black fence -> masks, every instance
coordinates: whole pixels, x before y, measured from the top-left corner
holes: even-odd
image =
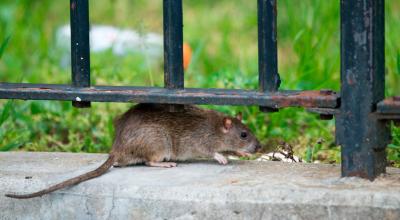
[[[183,39],[182,0],[163,0],[164,44],[164,88],[146,87],[90,86],[89,16],[88,0],[70,0],[71,32],[72,85],[0,83],[0,99],[42,100],[63,100],[72,101],[75,107],[89,107],[91,102],[124,102],[169,103],[172,111],[179,111],[182,104],[248,105],[260,106],[263,112],[274,112],[285,107],[303,107],[320,114],[322,119],[329,119],[336,116],[336,135],[337,143],[342,146],[342,175],[364,177],[372,180],[378,175],[385,172],[386,162],[385,149],[390,140],[389,120],[400,120],[400,97],[384,98],[385,79],[384,36],[384,0],[341,0],[341,88],[340,95],[330,90],[312,91],[279,91],[280,79],[278,72],[277,45],[277,0],[258,0],[259,91],[240,90],[184,88],[183,53],[182,45]]]

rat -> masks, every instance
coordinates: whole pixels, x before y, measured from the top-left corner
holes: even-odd
[[[95,170],[89,172],[62,182],[40,191],[29,194],[6,194],[7,197],[21,199],[25,199],[42,196],[57,190],[74,185],[93,178],[100,176],[108,171],[112,166],[119,167],[124,167],[129,165],[142,164],[153,167],[160,167],[169,168],[176,167],[178,161],[185,161],[199,157],[212,157],[221,164],[225,165],[229,162],[221,153],[227,151],[232,151],[240,155],[248,155],[255,152],[260,148],[260,144],[256,137],[251,133],[250,129],[242,123],[242,116],[240,112],[236,117],[231,117],[217,111],[200,108],[193,105],[185,105],[181,111],[177,112],[169,112],[167,104],[145,104],[141,103],[134,106],[114,121],[115,131],[115,136],[113,144],[107,160]]]

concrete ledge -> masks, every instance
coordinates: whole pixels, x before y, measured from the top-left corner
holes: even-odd
[[[98,178],[42,197],[29,200],[18,200],[6,198],[2,195],[7,192],[32,192],[95,168],[106,159],[105,154],[35,153],[25,153],[11,152],[0,154],[0,219],[364,219],[400,219],[400,169],[387,168],[389,173],[373,182],[356,178],[339,178],[341,168],[336,165],[296,164],[276,162],[232,162],[226,166],[206,161],[198,161],[190,163],[182,163],[176,168],[168,169],[139,166],[124,168],[113,168],[106,174]]]

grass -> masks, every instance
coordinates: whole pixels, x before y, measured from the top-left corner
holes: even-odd
[[[194,55],[190,68],[185,74],[185,84],[189,87],[220,88],[236,88],[257,89],[257,24],[256,1],[240,0],[200,1],[184,1],[184,39],[193,47]],[[112,142],[113,132],[112,121],[114,117],[129,108],[130,104],[101,103],[93,103],[90,109],[73,109],[70,102],[46,101],[9,101],[1,100],[0,105],[0,151],[18,150],[39,151],[108,152]],[[340,62],[339,1],[309,0],[294,4],[294,0],[280,0],[278,8],[279,62],[279,70],[282,80],[281,89],[330,89],[339,90]],[[69,1],[55,1],[3,0],[0,4],[0,82],[54,83],[70,83],[70,68],[65,68],[60,65],[61,53],[56,49],[55,32],[57,28],[69,22]],[[334,121],[321,121],[314,115],[297,108],[283,109],[279,113],[265,114],[252,107],[208,106],[230,114],[243,110],[245,120],[265,146],[266,150],[273,149],[282,141],[289,143],[294,147],[296,153],[308,161],[336,162],[340,161],[340,150],[334,143]],[[163,78],[162,61],[149,65],[146,57],[135,54],[120,57],[107,52],[92,54],[91,60],[92,84],[162,86]],[[90,4],[91,20],[92,24],[104,24],[136,29],[142,32],[162,32],[162,0],[115,1],[99,0]],[[396,23],[400,18],[400,3],[396,1],[386,1],[386,71],[387,77],[386,96],[400,94],[400,53],[398,39],[400,31]],[[400,166],[400,128],[392,126],[393,142],[388,148],[389,158],[395,166]]]

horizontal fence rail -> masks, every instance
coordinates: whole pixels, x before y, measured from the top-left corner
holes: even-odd
[[[400,115],[400,97],[390,97],[392,98],[388,98],[382,101],[377,104],[377,111],[378,113],[387,114],[395,114]]]
[[[141,102],[158,103],[181,104],[204,104],[227,105],[252,105],[265,106],[273,108],[292,107],[309,107],[334,108],[338,106],[338,97],[335,92],[317,91],[284,91],[265,93],[255,91],[245,90],[209,89],[198,89],[188,88],[181,90],[175,90],[162,88],[148,87],[99,86],[88,88],[77,88],[67,85],[41,84],[24,84],[0,83],[0,98],[7,98],[29,100],[54,100],[75,101],[114,102]]]

